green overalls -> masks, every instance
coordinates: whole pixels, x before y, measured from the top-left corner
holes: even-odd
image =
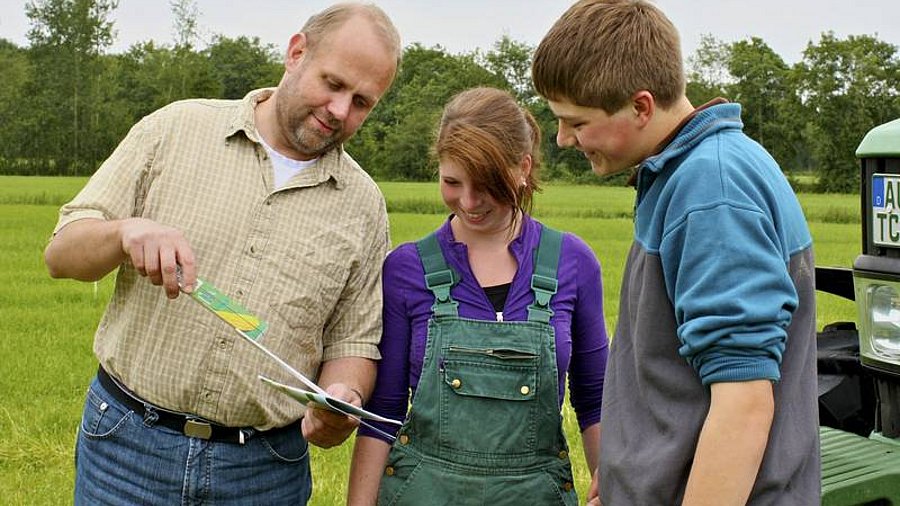
[[[428,332],[423,368],[410,412],[392,448],[380,487],[378,505],[577,505],[577,500],[558,401],[558,382],[554,332],[549,322],[553,313],[548,304],[557,287],[556,273],[562,234],[557,231],[543,227],[531,284],[536,299],[528,308],[528,322],[479,321],[460,318],[449,290],[458,277],[447,265],[434,233],[416,243],[425,268],[426,284],[435,296]]]

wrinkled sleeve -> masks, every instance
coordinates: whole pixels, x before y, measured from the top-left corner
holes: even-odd
[[[665,232],[660,251],[668,294],[674,305],[680,343],[679,353],[694,367],[704,384],[765,379],[776,381],[780,379],[780,366],[792,313],[798,305],[798,297],[787,268],[787,257],[779,243],[774,225],[766,214],[751,206],[722,203],[691,211]]]
[[[376,385],[372,395],[365,408],[382,416],[401,421],[405,419],[408,409],[410,387],[409,382],[409,359],[412,335],[411,324],[404,287],[411,273],[415,271],[411,262],[418,259],[412,255],[409,248],[394,250],[385,260],[383,290],[384,297],[383,316],[383,331],[380,345],[381,359],[378,364]],[[359,435],[374,437],[391,444],[390,438],[362,425],[359,429]],[[399,427],[382,423],[371,423],[379,430],[395,436]]]
[[[161,135],[157,127],[165,113],[165,108],[144,118],[132,127],[127,135],[93,175],[83,189],[68,203],[61,208],[54,234],[71,222],[88,218],[107,220],[121,219],[139,216],[142,211],[144,198],[151,180],[153,162],[160,143]]]
[[[608,352],[608,338],[604,319],[601,267],[594,253],[584,242],[577,238],[572,242],[573,254],[578,261],[577,292],[572,321],[572,357],[569,370],[569,380],[570,400],[581,430],[599,422],[601,417],[602,392]]]
[[[363,244],[359,256],[353,260],[350,276],[332,313],[326,326],[323,338],[323,361],[346,357],[361,357],[375,360],[379,359],[378,345],[382,330],[382,266],[390,244],[388,222],[384,201],[379,195],[378,202],[374,204],[368,220],[362,220],[360,233],[368,239]]]

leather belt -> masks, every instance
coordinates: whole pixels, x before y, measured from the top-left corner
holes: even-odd
[[[292,429],[299,431],[299,421],[286,426],[265,431],[259,431],[251,427],[226,427],[204,419],[187,414],[175,412],[158,407],[141,399],[136,395],[128,390],[100,366],[97,374],[99,382],[104,389],[118,401],[146,419],[156,418],[154,423],[182,433],[186,436],[207,440],[239,444],[243,444],[252,438],[259,435],[271,435]]]

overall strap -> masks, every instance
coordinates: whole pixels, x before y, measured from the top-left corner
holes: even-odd
[[[535,300],[528,308],[528,321],[549,323],[553,313],[550,307],[550,300],[557,291],[558,286],[557,271],[563,233],[542,224],[540,241],[535,256],[535,266],[531,281],[531,287],[535,296]]]
[[[458,303],[451,298],[450,289],[460,279],[458,274],[448,266],[443,255],[435,232],[416,242],[417,249],[424,268],[426,287],[435,295],[435,301],[432,307],[433,316],[458,316]]]

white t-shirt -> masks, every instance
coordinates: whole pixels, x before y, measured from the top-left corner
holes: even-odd
[[[274,189],[282,188],[291,178],[305,169],[315,164],[318,158],[306,161],[296,160],[287,157],[278,152],[268,145],[260,135],[260,142],[266,150],[272,162],[274,173]]]

